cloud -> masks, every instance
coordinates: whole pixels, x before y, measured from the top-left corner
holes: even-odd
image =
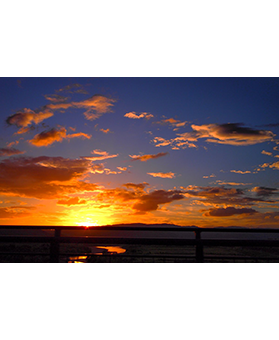
[[[157,173],[148,173],[146,174],[150,175],[154,177],[167,178],[174,178],[175,176],[175,174],[171,172],[165,173],[159,172]]]
[[[32,197],[42,199],[64,198],[65,195],[81,192],[90,191],[96,191],[97,185],[80,181],[81,177],[90,172],[91,162],[83,159],[69,159],[61,157],[52,157],[42,156],[40,157],[21,157],[6,159],[0,162],[0,194],[28,197]]]
[[[48,111],[44,111],[36,113],[29,109],[25,108],[21,111],[18,111],[18,112],[10,116],[6,119],[6,122],[10,125],[15,125],[18,127],[22,127],[26,128],[29,125],[33,123],[38,124],[44,120],[54,115],[53,114],[53,113]]]
[[[118,157],[118,154],[114,154],[110,155],[108,152],[97,149],[90,152],[93,154],[98,156],[90,157],[92,156],[85,156],[81,158],[83,158],[91,161],[102,160],[112,158]]]
[[[165,156],[169,153],[167,152],[161,152],[163,153],[154,154],[138,155],[129,155],[129,157],[131,157],[133,161],[139,160],[142,161],[146,161],[150,159],[154,159]]]
[[[270,168],[274,168],[279,170],[279,161],[276,162],[269,165]]]
[[[76,83],[72,84],[71,84],[64,87],[55,91],[56,93],[65,92],[69,93],[73,93],[88,94],[88,93],[83,87],[83,85]]]
[[[238,186],[242,186],[251,185],[251,183],[245,183],[233,182],[229,182],[225,181],[217,180],[215,183],[219,185],[223,185]]]
[[[247,215],[251,215],[257,213],[257,211],[253,209],[249,208],[240,208],[228,207],[226,208],[213,208],[209,209],[206,213],[202,214],[205,216],[218,217],[228,217],[230,216],[243,214]]]
[[[107,204],[112,203],[115,205],[125,203],[125,207],[127,207],[132,210],[133,213],[138,214],[143,214],[149,211],[153,211],[158,209],[160,205],[170,203],[174,201],[184,199],[183,191],[177,190],[157,190],[147,193],[144,190],[148,183],[144,182],[145,183],[134,184],[136,183],[127,183],[122,185],[129,189],[129,190],[121,188],[109,189],[105,190],[98,195],[97,198],[99,202],[103,201]]]
[[[91,137],[92,136],[84,133],[67,134],[67,130],[63,127],[59,129],[53,128],[47,131],[44,131],[36,135],[35,135],[33,139],[28,141],[31,144],[37,147],[48,146],[54,143],[55,142],[60,142],[64,139],[68,138],[68,139],[80,137],[90,139]]]
[[[128,168],[126,167],[117,167],[117,169],[119,169],[121,171],[127,171]]]
[[[103,113],[111,112],[111,107],[116,100],[111,98],[106,97],[101,95],[95,95],[85,100],[77,102],[65,102],[68,98],[60,96],[61,95],[53,94],[45,97],[52,102],[46,105],[41,108],[34,111],[30,109],[26,108],[17,112],[6,119],[7,124],[11,125],[15,125],[21,129],[16,134],[20,134],[30,131],[27,127],[33,123],[37,124],[50,117],[54,115],[52,111],[61,109],[76,108],[83,108],[87,110],[84,112],[85,118],[89,120],[93,120],[100,117]]]
[[[2,208],[1,206],[0,211],[0,219],[11,219],[18,218],[27,217],[31,215],[31,213],[25,210],[32,209],[36,209],[32,207],[20,207],[20,210],[19,207],[8,207]]]
[[[235,188],[226,188],[222,186],[220,187],[209,187],[190,186],[187,188],[182,188],[185,195],[189,197],[195,198],[199,204],[208,205],[235,205],[242,206],[253,205],[260,202],[267,203],[271,203],[275,201],[273,201],[264,199],[263,197],[251,197],[245,194],[247,192],[243,189]]]
[[[17,149],[11,148],[1,148],[0,151],[0,157],[7,156],[11,156],[20,154],[24,154],[25,152],[26,151],[21,151]]]
[[[251,171],[247,171],[235,170],[231,170],[229,171],[234,173],[241,174],[246,174],[251,173]]]
[[[111,98],[106,97],[102,95],[94,95],[88,99],[85,100],[80,102],[74,102],[73,101],[72,106],[79,108],[87,108],[87,110],[84,114],[86,119],[89,120],[94,120],[98,118],[103,114],[106,113],[111,112],[111,108],[114,104],[112,103],[116,102],[116,100]],[[94,111],[96,112],[91,112]]]
[[[68,134],[67,133],[66,138],[72,139],[70,138],[78,138],[89,139],[93,136],[91,135],[89,135],[85,133],[79,132],[79,133],[72,134]]]
[[[248,145],[252,145],[269,141],[274,141],[275,136],[271,131],[261,130],[257,130],[247,127],[243,127],[241,123],[228,123],[224,124],[219,124],[191,125],[192,131],[178,134],[177,133],[177,137],[168,141],[161,138],[163,137],[157,137],[152,141],[159,146],[164,146],[162,145],[168,143],[176,149],[190,147],[196,147],[196,143],[200,139],[206,138],[206,142],[210,143],[214,143],[230,145],[241,146]]]
[[[106,134],[111,132],[109,128],[107,129],[102,129],[101,127],[100,131]]]
[[[162,190],[156,190],[150,193],[146,194],[145,194],[138,198],[138,202],[133,205],[133,209],[134,209],[139,212],[144,212],[153,211],[157,210],[160,204],[164,204],[174,202],[172,201],[180,200],[184,198],[184,196],[181,191],[177,190],[168,190],[170,191]]]
[[[13,141],[15,142],[11,142],[7,144],[7,147],[10,148],[14,145],[18,145],[19,143],[19,141]]]
[[[279,161],[278,161],[274,163],[265,163],[259,166],[262,168],[274,168],[279,170]]]
[[[252,192],[254,192],[258,195],[256,196],[261,196],[268,197],[277,193],[278,193],[278,189],[276,188],[260,187],[254,187],[252,190]]]
[[[131,111],[133,112],[129,112],[124,115],[124,117],[126,117],[132,119],[139,119],[144,118],[149,119],[153,117],[155,117],[151,114],[146,112],[143,112],[137,115],[135,111]]]
[[[149,185],[149,183],[145,182],[137,184],[133,183],[127,183],[122,185],[126,187],[128,188],[131,188],[135,190],[138,190],[143,191],[145,187]]]
[[[28,133],[26,132],[33,131],[35,128],[32,126],[28,127],[22,127],[17,131],[13,134],[15,135],[22,134]]]
[[[237,123],[229,123],[220,125],[216,124],[212,124],[197,126],[199,125],[192,125],[193,132],[182,134],[180,135],[191,141],[196,141],[201,138],[209,138],[205,141],[215,143],[231,145],[252,145],[272,140],[276,136],[270,131],[260,130],[256,130],[246,127],[242,127],[243,124]]]
[[[71,206],[72,205],[83,205],[87,203],[87,201],[79,198],[80,197],[72,197],[74,198],[64,199],[58,200],[57,203],[59,205]]]
[[[270,152],[268,152],[264,150],[262,150],[261,154],[266,154],[264,155],[272,156],[272,153]]]
[[[44,98],[52,102],[53,103],[57,103],[66,102],[69,98],[67,97],[55,94],[51,94],[53,95],[47,95],[43,96],[46,97]]]
[[[170,119],[164,119],[160,121],[156,122],[157,124],[164,125],[171,125],[174,129],[174,131],[178,130],[180,127],[184,127],[188,122],[186,121],[182,122],[179,120],[177,120],[173,118],[168,118]]]
[[[161,137],[155,137],[153,140],[154,145],[155,143],[155,147],[167,146],[171,146],[173,150],[179,150],[181,147],[182,149],[189,148],[197,148],[196,144],[193,143],[188,141],[185,141],[184,137],[178,137],[168,140]]]
[[[203,178],[213,178],[217,176],[214,174],[212,174],[208,176],[203,176]]]

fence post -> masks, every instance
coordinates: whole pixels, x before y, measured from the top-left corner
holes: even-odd
[[[50,262],[53,263],[59,263],[59,251],[60,253],[59,245],[60,247],[59,239],[61,232],[61,230],[55,228],[55,234],[52,241],[51,240],[50,247]]]
[[[203,246],[201,238],[201,230],[195,230],[196,242],[196,262],[199,263],[203,263],[204,261]]]

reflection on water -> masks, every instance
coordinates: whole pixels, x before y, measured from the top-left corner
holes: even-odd
[[[85,261],[87,258],[87,256],[71,256],[73,257],[69,257],[69,259],[68,263],[84,263],[87,261]]]
[[[102,249],[104,251],[100,252],[95,252],[94,250],[94,255],[100,255],[98,256],[105,254],[119,254],[127,252],[125,251],[127,250],[119,246],[98,246],[94,248]],[[86,263],[87,261],[88,256],[73,256],[69,257],[68,263]]]
[[[97,248],[106,250],[106,253],[116,253],[118,254],[126,252],[126,249],[122,248],[118,246],[98,246]]]

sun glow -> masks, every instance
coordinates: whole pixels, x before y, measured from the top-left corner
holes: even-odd
[[[98,225],[97,221],[86,221],[82,222],[78,222],[77,225],[84,227],[98,226],[99,224]]]

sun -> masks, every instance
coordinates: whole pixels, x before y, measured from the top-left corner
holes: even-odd
[[[91,221],[93,222],[86,221],[82,221],[84,222],[80,222],[76,223],[80,226],[86,227],[97,226],[98,226],[98,224],[95,220],[95,222]]]

